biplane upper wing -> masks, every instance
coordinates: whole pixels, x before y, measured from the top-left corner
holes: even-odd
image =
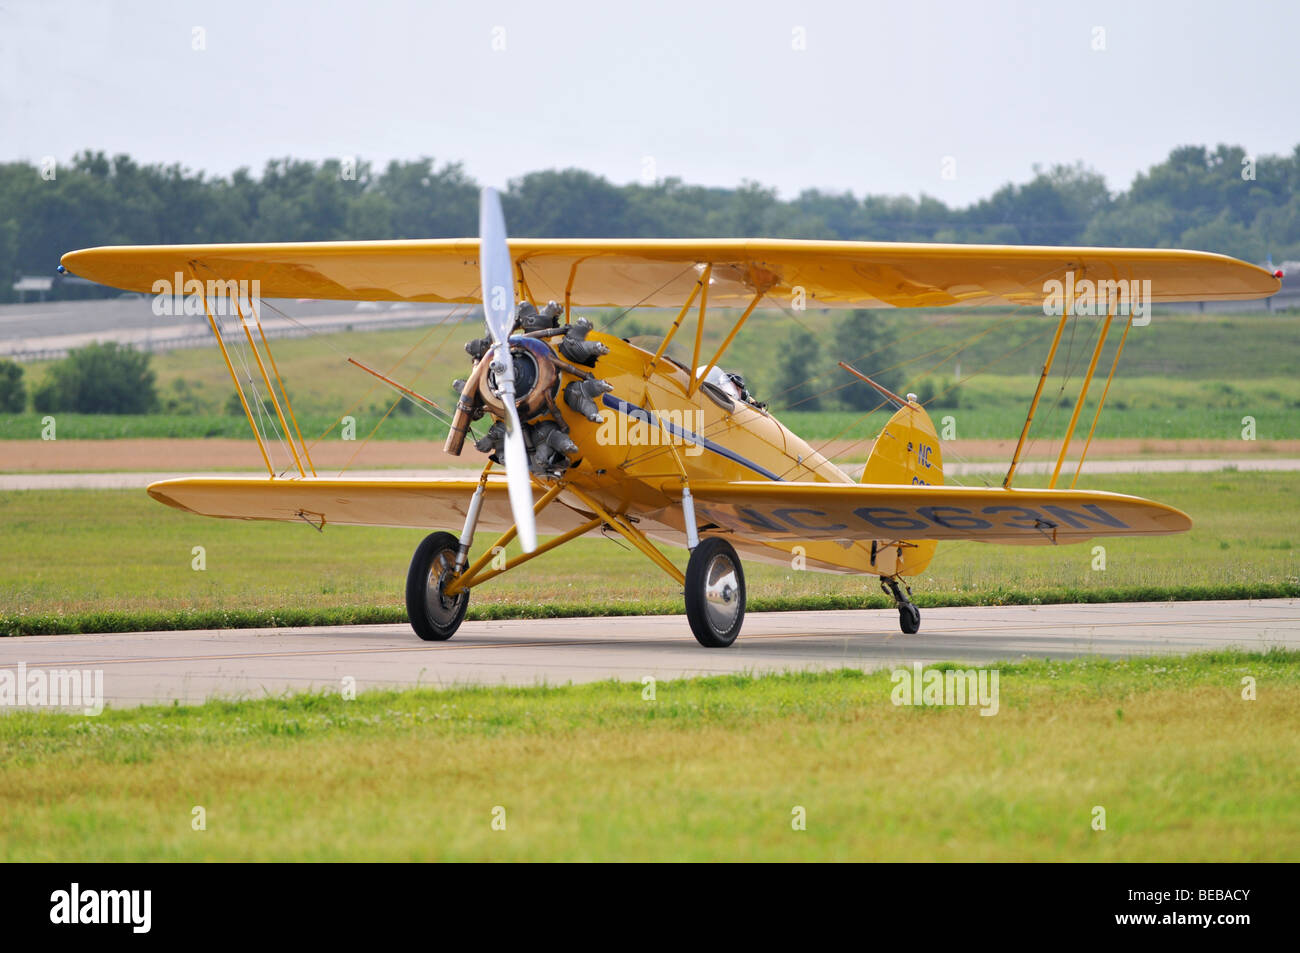
[[[365,479],[335,478],[273,479],[258,477],[198,477],[167,480],[151,484],[147,490],[152,497],[173,507],[205,516],[253,520],[304,521],[314,525],[355,525],[460,529],[479,479],[417,479],[411,478]],[[514,525],[505,477],[490,476],[484,485],[485,492],[478,526],[493,531],[505,531]],[[537,517],[538,532],[560,534],[581,525],[588,517],[558,503],[542,510]]]
[[[1023,489],[948,486],[756,482],[691,482],[699,522],[711,523],[742,536],[770,540],[971,540],[1000,543],[1045,544],[1080,542],[1098,536],[1148,536],[1183,532],[1191,527],[1190,517],[1173,507],[1131,496],[1099,491]]]
[[[1150,281],[1149,301],[1244,300],[1277,293],[1281,281],[1260,267],[1222,255],[1187,250],[737,239],[513,239],[509,243],[522,291],[535,302],[550,299],[586,307],[679,307],[690,297],[706,265],[710,266],[709,305],[745,307],[759,295],[773,302],[800,302],[810,308],[993,306],[1042,305],[1048,281]],[[136,292],[158,292],[157,281],[181,295],[178,281],[258,281],[260,297],[477,303],[480,299],[477,238],[399,241],[102,247],[64,254],[62,265],[81,277]]]

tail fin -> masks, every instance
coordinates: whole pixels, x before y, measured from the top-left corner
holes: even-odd
[[[943,482],[942,456],[937,433],[928,414],[916,400],[909,400],[888,421],[875,441],[860,480],[862,484],[918,485],[941,486]],[[937,545],[935,541],[885,541],[889,545],[878,548],[878,543],[872,542],[873,564],[886,573],[909,576],[918,574],[926,568],[934,555]]]
[[[928,414],[920,404],[910,400],[890,418],[873,445],[860,482],[864,484],[878,484],[943,485],[942,457],[937,433]]]

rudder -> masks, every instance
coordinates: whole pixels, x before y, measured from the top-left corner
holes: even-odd
[[[912,485],[940,486],[944,484],[942,458],[938,435],[926,410],[914,400],[910,400],[891,417],[875,440],[860,480],[861,484]],[[937,547],[934,541],[901,541],[895,546],[890,546],[877,554],[876,561],[879,568],[888,569],[887,563],[893,561],[893,573],[885,574],[915,575],[923,571],[931,560]]]

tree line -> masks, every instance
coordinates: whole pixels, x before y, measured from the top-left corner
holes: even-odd
[[[858,195],[809,189],[788,200],[758,183],[748,181],[736,188],[703,187],[668,178],[651,184],[618,184],[580,169],[538,171],[512,181],[502,197],[512,234],[522,237],[767,237],[822,239],[1185,247],[1220,252],[1252,261],[1300,259],[1300,145],[1288,156],[1252,156],[1239,146],[1179,146],[1162,162],[1139,174],[1126,191],[1112,192],[1101,175],[1081,164],[1055,166],[965,207],[952,207],[933,197]],[[0,163],[0,301],[14,300],[13,277],[52,274],[62,252],[92,245],[461,237],[477,233],[477,184],[457,162],[391,161],[380,170],[367,161],[278,159],[267,163],[259,176],[244,168],[228,176],[211,176],[174,164],[141,164],[126,156],[85,151],[66,164]],[[55,294],[88,293],[62,286]]]

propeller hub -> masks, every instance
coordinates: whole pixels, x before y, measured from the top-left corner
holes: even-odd
[[[510,353],[513,370],[513,388],[516,406],[521,420],[526,422],[548,411],[553,404],[558,392],[560,379],[559,372],[549,348],[541,342],[530,338],[517,337],[510,339]],[[488,373],[482,376],[479,393],[484,403],[495,418],[502,419],[505,415],[505,408],[501,393],[500,376],[504,369],[503,364],[494,355]]]

